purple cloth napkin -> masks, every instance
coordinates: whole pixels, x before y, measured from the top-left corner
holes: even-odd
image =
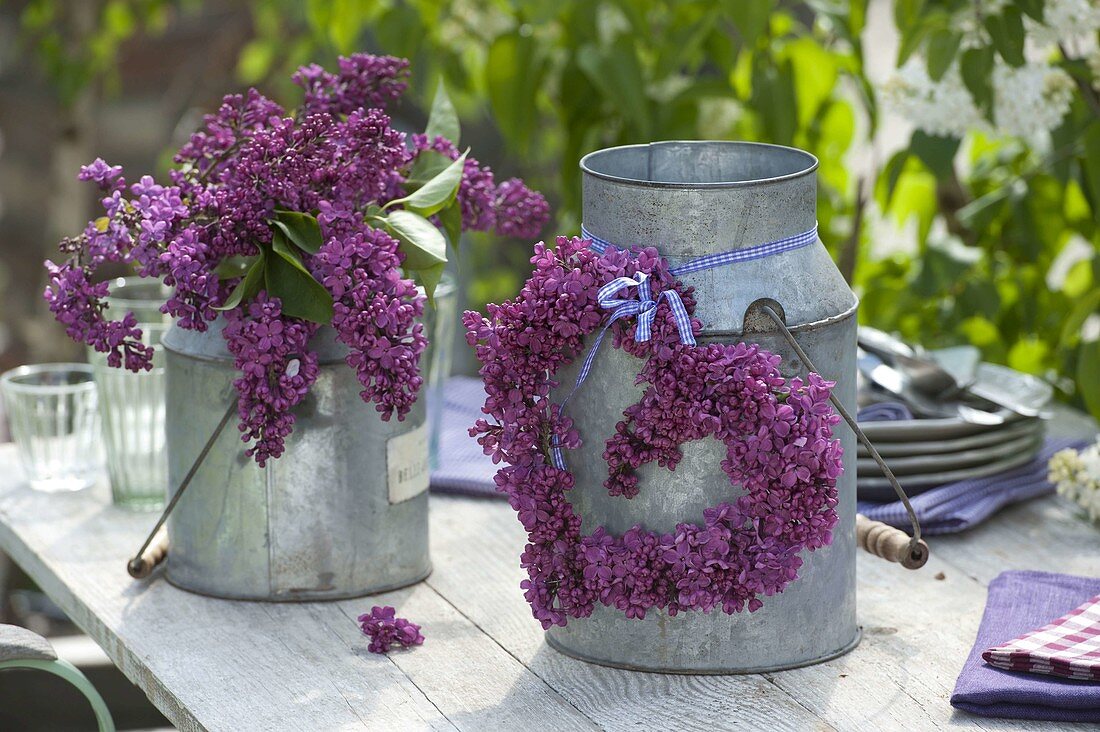
[[[899,402],[891,402],[887,401],[872,404],[859,409],[856,416],[857,422],[899,421],[913,419],[913,414],[907,406]]]
[[[1069,722],[1076,721],[1100,722],[1100,684],[1062,679],[1050,676],[999,670],[985,663],[981,657],[983,651],[1048,623],[1100,593],[1100,579],[1033,571],[1007,571],[990,582],[986,606],[974,646],[960,674],[951,698],[951,704],[961,710],[984,716]]]
[[[1035,459],[1021,467],[990,476],[959,481],[932,489],[909,499],[920,521],[923,533],[931,535],[961,532],[980,523],[1005,506],[1054,492],[1055,488],[1047,479],[1047,463],[1054,453],[1067,447],[1080,448],[1087,443],[1077,438],[1060,438],[1048,437]],[[857,504],[857,511],[873,520],[880,521],[899,528],[908,528],[910,521],[901,501],[882,504],[862,501]]]

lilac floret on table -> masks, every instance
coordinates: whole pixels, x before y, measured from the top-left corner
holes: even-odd
[[[396,610],[391,606],[374,606],[368,614],[360,615],[358,619],[362,632],[371,639],[368,650],[374,653],[385,654],[395,645],[406,648],[423,644],[424,639],[419,626],[403,618],[396,617]]]

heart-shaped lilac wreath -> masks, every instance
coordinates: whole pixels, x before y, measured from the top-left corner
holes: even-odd
[[[643,618],[648,608],[664,608],[671,616],[684,609],[731,612],[760,609],[763,597],[778,593],[798,577],[803,549],[813,550],[829,544],[836,521],[836,481],[842,470],[842,450],[831,429],[839,420],[827,401],[833,384],[814,374],[786,381],[778,370],[780,357],[750,344],[683,345],[668,306],[657,311],[650,341],[635,340],[635,323],[621,320],[611,326],[614,345],[645,361],[636,381],[648,385],[640,401],[626,409],[606,447],[608,493],[631,498],[639,492],[636,468],[653,461],[673,471],[679,462],[683,443],[713,435],[727,446],[727,458],[720,464],[733,486],[743,486],[743,495],[703,510],[703,524],[680,523],[672,534],[655,533],[638,524],[619,537],[600,527],[586,534],[566,495],[576,482],[571,472],[553,466],[550,454],[552,441],[574,450],[582,442],[571,421],[550,397],[557,371],[582,353],[585,337],[603,327],[607,314],[596,299],[599,287],[617,278],[647,273],[655,302],[664,289],[675,289],[689,314],[694,312],[693,288],[682,288],[654,248],[592,252],[587,239],[558,237],[556,248],[537,243],[533,255],[534,272],[516,299],[488,307],[488,319],[473,311],[464,314],[468,342],[476,347],[487,398],[482,411],[492,419],[480,419],[470,431],[496,463],[506,463],[494,477],[499,491],[507,494],[530,538],[520,559],[529,576],[521,585],[536,617],[545,628],[591,614],[596,602],[622,610],[628,618]],[[693,332],[701,331],[700,321],[691,318]]]

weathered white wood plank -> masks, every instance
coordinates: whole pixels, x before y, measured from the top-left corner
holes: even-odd
[[[932,538],[933,560],[915,573],[861,554],[859,562],[860,620],[865,632],[863,643],[849,655],[818,666],[761,676],[733,677],[656,675],[603,668],[571,659],[549,649],[521,594],[518,558],[524,535],[510,508],[498,501],[434,497],[432,515],[434,574],[426,584],[371,598],[333,603],[273,605],[212,600],[173,589],[158,577],[146,585],[130,581],[122,565],[153,519],[109,508],[103,490],[72,496],[44,496],[20,487],[13,448],[0,446],[0,543],[181,729],[608,729],[665,728],[684,729],[1053,729],[1050,725],[978,718],[952,711],[947,700],[980,621],[988,581],[1008,567],[1100,575],[1100,532],[1061,499],[1047,498],[1011,508],[963,536]],[[426,646],[386,657],[369,654],[353,620],[373,604],[389,604],[425,627]]]
[[[534,620],[518,586],[524,575],[517,564],[524,534],[510,507],[499,501],[433,496],[432,520],[433,558],[436,569],[427,583],[526,665],[605,730],[648,729],[709,730],[732,728],[782,730],[832,729],[776,686],[761,676],[666,675],[626,671],[588,664],[560,654],[544,644],[541,626]]]
[[[412,651],[391,653],[390,659],[440,710],[453,725],[464,730],[545,730],[549,724],[556,730],[594,730],[599,728],[557,692],[514,658],[427,585],[422,585],[382,596],[343,601],[340,605],[347,621],[339,625],[343,632],[355,635],[355,619],[375,604],[395,604],[392,599],[403,596],[400,608],[412,621],[424,624],[425,645]],[[356,653],[369,655],[365,642],[358,641]]]
[[[981,526],[960,535],[929,537],[933,557],[923,569],[912,573],[863,553],[859,553],[859,615],[865,639],[852,654],[825,664],[769,676],[829,722],[847,728],[907,729],[924,727],[1000,729],[1050,729],[1052,725],[1028,721],[988,719],[952,711],[948,705],[951,690],[974,640],[984,608],[988,581],[1006,569],[1040,569],[1100,576],[1100,532],[1078,519],[1080,515],[1061,499],[1045,498],[1006,509]],[[1075,413],[1059,410],[1051,432],[1087,436],[1095,432],[1095,423]]]
[[[125,559],[140,542],[153,519],[109,508],[104,492],[50,497],[21,487],[10,447],[0,448],[0,545],[99,643],[125,674],[145,691],[162,712],[182,730],[368,729],[534,729],[550,720],[561,729],[591,729],[593,724],[426,585],[364,599],[332,603],[274,604],[224,601],[194,595],[169,586],[158,574],[149,583],[135,583],[124,572]],[[399,612],[423,624],[430,640],[426,646],[387,657],[369,653],[354,618],[373,604],[393,604]]]
[[[1051,729],[1042,723],[982,718],[954,711],[948,703],[954,683],[973,642],[984,607],[986,581],[1004,568],[1044,566],[1100,576],[1100,534],[1064,508],[1030,517],[1029,547],[1044,543],[1045,557],[1036,565],[1037,554],[1022,551],[999,527],[1027,508],[1011,509],[980,529],[958,537],[933,537],[933,560],[915,573],[861,553],[859,560],[859,617],[865,633],[863,643],[849,655],[824,664],[765,676],[787,699],[744,678],[674,677],[627,672],[580,664],[548,648],[517,587],[524,576],[517,563],[524,536],[509,507],[497,502],[438,497],[433,500],[433,554],[438,570],[428,582],[510,651],[607,729],[626,728],[643,721],[687,728],[705,728],[715,712],[752,728],[796,702],[792,725],[808,724],[800,715],[808,710],[824,724],[841,729]],[[1055,502],[1048,498],[1028,505],[1038,508]],[[1005,562],[1005,554],[1016,554],[1017,563]],[[1044,534],[1059,534],[1060,540],[1050,541]],[[651,709],[642,699],[655,701]]]
[[[974,638],[985,604],[985,588],[935,555],[922,570],[910,571],[860,552],[858,570],[858,614],[864,635],[860,645],[847,655],[824,664],[768,675],[770,679],[827,721],[841,729],[980,729],[1013,730],[1050,729],[1050,725],[1024,721],[987,719],[954,711],[948,700]]]

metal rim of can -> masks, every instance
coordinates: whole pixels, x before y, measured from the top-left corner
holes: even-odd
[[[736,141],[669,140],[643,144],[626,145],[600,149],[589,153],[581,158],[579,166],[583,174],[625,185],[649,188],[708,190],[729,188],[752,187],[784,182],[813,174],[820,167],[818,158],[807,151],[792,147],[767,143]],[[600,171],[594,165],[601,157],[632,149],[647,150],[666,145],[701,146],[768,149],[799,157],[805,162],[805,166],[792,172],[766,178],[709,182],[656,181],[616,175]]]

